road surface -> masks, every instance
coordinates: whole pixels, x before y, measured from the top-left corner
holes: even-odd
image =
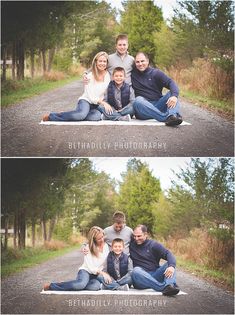
[[[192,275],[179,270],[177,272],[177,282],[181,290],[189,294],[172,297],[166,297],[161,295],[151,296],[135,296],[125,295],[125,291],[122,295],[93,296],[81,295],[41,295],[40,292],[45,282],[71,280],[75,278],[78,266],[82,263],[82,255],[78,249],[63,256],[50,260],[35,267],[30,268],[23,272],[11,276],[2,280],[1,288],[2,290],[2,314],[233,314],[234,307],[232,294]]]
[[[178,156],[204,156],[208,157],[233,156],[234,150],[234,127],[233,123],[191,103],[181,99],[183,119],[193,125],[189,126],[168,127],[142,126],[120,126],[115,125],[109,126],[73,126],[39,125],[42,115],[51,111],[61,111],[73,109],[76,105],[78,96],[82,94],[82,81],[77,81],[34,97],[15,105],[10,106],[2,110],[2,157],[9,157],[77,157],[102,156],[106,157],[113,156]]]

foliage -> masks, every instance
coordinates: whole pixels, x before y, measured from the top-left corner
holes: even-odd
[[[153,34],[157,31],[159,31],[163,20],[162,13],[161,9],[156,6],[153,1],[123,1],[124,11],[121,12],[121,19],[119,28],[120,32],[128,34],[129,44],[130,53],[134,55],[139,51],[143,51],[149,55],[151,61],[153,61],[156,53],[156,47],[155,47]]]
[[[188,234],[190,230],[196,227],[205,226],[209,229],[220,229],[221,224],[223,224],[233,232],[233,226],[234,214],[233,210],[234,196],[234,165],[232,159],[220,158],[218,159],[209,159],[206,161],[202,161],[199,159],[192,159],[191,164],[187,170],[181,170],[181,173],[177,174],[178,182],[173,182],[173,186],[169,191],[169,200],[174,206],[173,210],[174,218],[172,225],[173,230]]]
[[[149,232],[152,233],[155,222],[154,221],[154,217],[153,210],[155,202],[159,199],[159,196],[161,191],[160,184],[159,180],[154,177],[151,172],[148,168],[147,164],[143,163],[139,160],[135,159],[131,159],[128,163],[127,168],[127,172],[123,174],[122,178],[122,182],[120,184],[120,192],[118,198],[118,204],[119,208],[127,214],[127,221],[130,226],[134,227],[139,224],[145,224],[148,228]]]

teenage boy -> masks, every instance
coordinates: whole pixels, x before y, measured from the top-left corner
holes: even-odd
[[[98,109],[103,113],[102,118],[104,120],[117,120],[130,121],[132,116],[134,115],[133,104],[135,97],[134,91],[130,85],[125,82],[125,69],[121,67],[117,67],[113,69],[112,80],[109,84],[103,100],[99,101]]]
[[[124,34],[119,34],[116,38],[116,52],[108,56],[108,64],[107,68],[110,74],[110,76],[113,72],[114,68],[118,67],[122,67],[124,68],[126,72],[126,76],[125,81],[130,84],[131,84],[131,72],[133,69],[135,63],[134,61],[134,57],[128,54],[128,36]],[[86,71],[83,77],[83,84],[87,84],[89,80],[87,77],[87,73]]]
[[[131,274],[133,269],[133,265],[131,260],[128,255],[123,252],[124,248],[124,241],[119,238],[115,238],[112,242],[112,246],[105,263],[103,270],[99,274],[97,278],[101,283],[101,290],[117,290],[128,291],[132,283]]]
[[[133,230],[125,224],[126,220],[125,215],[122,211],[116,211],[113,215],[113,223],[112,225],[105,228],[104,231],[105,242],[108,244],[110,251],[111,249],[113,239],[117,238],[121,238],[124,242],[124,251],[128,256],[129,254],[129,247],[131,239],[133,232]],[[82,248],[81,249],[82,253],[86,255],[89,251],[88,252],[87,244],[83,244]]]

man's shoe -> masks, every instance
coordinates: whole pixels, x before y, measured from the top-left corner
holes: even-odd
[[[44,121],[49,121],[49,114],[45,114],[42,119]]]
[[[128,115],[122,116],[117,120],[119,121],[131,121],[131,117],[128,113]]]
[[[43,287],[44,291],[46,291],[50,289],[50,284],[47,283],[46,285],[45,283]]]
[[[162,292],[162,294],[168,296],[172,296],[178,294],[180,290],[178,290],[180,289],[172,285],[167,285]]]
[[[181,124],[183,120],[182,119],[182,115],[181,117],[178,113],[177,115],[171,115],[166,119],[165,124],[168,126],[174,126],[179,125]]]
[[[123,285],[117,288],[118,291],[129,291],[129,286],[130,285],[126,284],[124,285]]]

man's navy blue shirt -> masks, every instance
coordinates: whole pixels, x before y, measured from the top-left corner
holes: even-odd
[[[164,87],[170,90],[172,96],[178,97],[179,93],[179,89],[174,80],[169,77],[162,71],[156,68],[149,67],[143,71],[139,71],[135,66],[131,75],[132,86],[135,92],[135,96],[141,96],[150,101],[158,101],[162,96],[162,91]]]
[[[168,250],[161,244],[153,240],[148,240],[148,238],[145,242],[139,245],[133,240],[131,240],[130,247],[130,258],[132,259],[133,263],[133,267],[141,267],[145,270],[149,272],[150,271],[155,271],[159,266],[160,259],[164,259],[168,262],[168,266],[172,266],[175,267],[176,265],[176,260],[173,254]]]

